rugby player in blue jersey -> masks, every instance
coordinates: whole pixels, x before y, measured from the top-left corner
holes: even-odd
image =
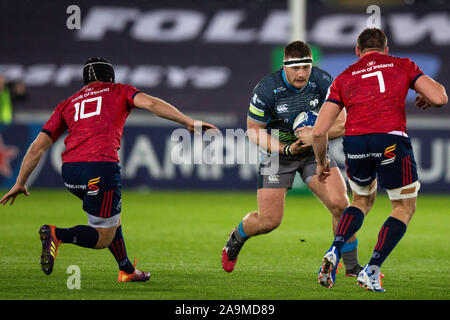
[[[330,176],[325,184],[319,182],[316,172],[316,163],[312,145],[312,127],[303,127],[294,132],[292,126],[294,120],[300,112],[311,110],[318,111],[325,100],[328,89],[334,79],[325,71],[312,65],[312,53],[309,45],[300,41],[293,41],[284,48],[283,68],[264,77],[255,87],[248,112],[247,126],[250,140],[258,145],[262,154],[262,159],[259,169],[257,193],[258,211],[249,212],[232,232],[222,252],[222,267],[227,272],[233,271],[241,248],[250,237],[271,232],[279,226],[284,214],[285,197],[288,189],[292,188],[296,172],[299,173],[304,182],[332,214],[332,225],[334,233],[343,210],[349,205],[345,182],[334,159],[330,155]],[[343,249],[343,259],[347,276],[356,276],[361,269],[357,256],[357,239],[355,234]],[[346,113],[343,110],[328,133],[329,139],[334,139],[343,136]],[[278,171],[266,175],[264,170],[273,160],[278,161]],[[302,208],[298,208],[298,212],[302,212]]]

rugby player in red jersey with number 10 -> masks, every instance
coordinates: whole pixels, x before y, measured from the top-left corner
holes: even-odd
[[[42,243],[41,268],[47,276],[52,272],[58,248],[62,243],[71,243],[81,247],[100,249],[108,247],[118,263],[119,269],[118,282],[148,281],[150,273],[137,270],[128,258],[120,221],[121,203],[121,179],[118,154],[126,118],[134,107],[148,110],[157,116],[182,124],[192,132],[197,131],[197,122],[187,116],[169,103],[141,92],[132,86],[114,82],[114,68],[107,60],[100,58],[90,58],[83,67],[84,87],[73,95],[59,104],[25,155],[16,183],[0,201],[4,206],[9,200],[12,205],[16,197],[21,193],[29,195],[26,185],[27,180],[37,165],[44,152],[67,130],[69,134],[64,141],[66,148],[62,155],[62,174],[65,186],[75,195],[83,201],[83,210],[87,213],[88,225],[79,225],[69,228],[60,228],[50,225],[43,225],[39,230],[40,238]],[[199,130],[217,129],[214,125],[204,122],[199,122]]]
[[[340,74],[331,85],[325,102],[321,109],[313,131],[313,147],[317,161],[317,174],[323,182],[328,179],[330,172],[329,162],[326,157],[327,133],[344,106],[347,111],[343,144],[346,161],[346,169],[353,196],[350,206],[345,209],[340,219],[332,246],[324,255],[318,278],[320,284],[329,288],[334,284],[333,270],[337,267],[343,245],[362,225],[364,219],[375,201],[377,182],[386,190],[392,205],[392,212],[381,228],[372,256],[369,262],[358,275],[358,282],[360,286],[373,291],[384,292],[380,279],[380,268],[382,264],[403,236],[416,208],[416,200],[420,186],[412,147],[406,128],[405,100],[409,88],[417,91],[416,106],[422,109],[430,107],[441,107],[449,101],[444,87],[440,84],[424,74],[414,62],[407,58],[394,57],[388,54],[387,39],[383,31],[376,28],[367,28],[358,36],[356,54],[359,59]]]

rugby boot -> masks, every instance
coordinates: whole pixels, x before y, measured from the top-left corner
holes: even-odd
[[[234,234],[237,228],[234,228],[232,231],[226,244],[222,251],[222,255],[221,260],[223,269],[227,272],[231,272],[233,271],[238,258],[238,255],[244,243],[239,242],[236,238]]]
[[[351,269],[347,270],[346,271],[345,276],[348,277],[357,277],[363,268],[363,267],[358,264],[358,265]],[[384,278],[385,276],[384,274],[380,272],[380,279]]]
[[[373,265],[369,266],[368,263],[361,271],[358,275],[357,280],[358,280],[357,285],[358,285],[362,288],[373,291],[378,292],[383,292],[387,291],[382,287],[381,273],[379,267],[375,265]]]
[[[43,225],[38,231],[42,245],[42,251],[40,260],[41,268],[46,275],[50,275],[52,273],[57,253],[58,248],[61,243],[57,238],[55,234],[55,226],[49,225]]]
[[[337,249],[333,245],[325,254],[322,261],[322,265],[319,270],[318,279],[319,284],[327,288],[331,289],[335,282],[336,277],[336,273],[339,263],[339,258],[337,254]]]
[[[125,271],[119,270],[118,282],[144,282],[149,280],[151,276],[149,272],[144,272],[139,270],[135,268],[134,272],[130,274],[126,273]],[[135,267],[137,263],[138,262],[133,262],[133,267]]]

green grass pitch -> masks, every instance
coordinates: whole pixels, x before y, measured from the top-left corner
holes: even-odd
[[[417,211],[404,237],[383,265],[385,294],[370,292],[357,287],[355,278],[345,278],[342,271],[338,274],[335,286],[331,291],[318,285],[317,273],[323,255],[332,241],[330,213],[312,196],[288,195],[284,219],[280,227],[271,233],[250,239],[242,250],[234,272],[228,274],[222,270],[220,261],[221,251],[232,227],[236,226],[245,214],[256,209],[256,192],[145,192],[123,191],[122,224],[129,257],[139,259],[138,268],[151,272],[152,276],[148,283],[117,283],[118,270],[115,260],[107,249],[101,250],[86,249],[67,244],[60,246],[53,274],[47,276],[40,270],[39,259],[41,247],[37,231],[42,224],[53,224],[63,228],[87,223],[80,201],[67,191],[31,190],[31,197],[20,196],[14,205],[2,207],[0,217],[0,299],[87,299],[222,300],[385,299],[449,300],[450,296],[449,250],[450,236],[450,197],[423,195],[419,197]],[[360,264],[365,264],[370,258],[380,228],[390,212],[390,205],[387,197],[380,195],[358,235]],[[81,288],[70,290],[67,286],[67,268],[72,265],[79,266],[81,274]]]

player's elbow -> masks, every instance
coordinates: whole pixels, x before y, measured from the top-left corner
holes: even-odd
[[[424,96],[429,103],[434,107],[440,107],[448,103],[448,97],[444,86],[430,78],[425,76],[426,77],[421,77],[417,80],[415,89],[419,93]]]
[[[447,104],[448,102],[448,97],[444,88],[443,92],[435,97],[435,101],[431,101],[434,103],[436,107],[440,107]]]
[[[448,103],[448,99],[447,95],[444,90],[444,92],[436,94],[431,97],[429,97],[427,98],[431,105],[436,108],[442,107]]]

